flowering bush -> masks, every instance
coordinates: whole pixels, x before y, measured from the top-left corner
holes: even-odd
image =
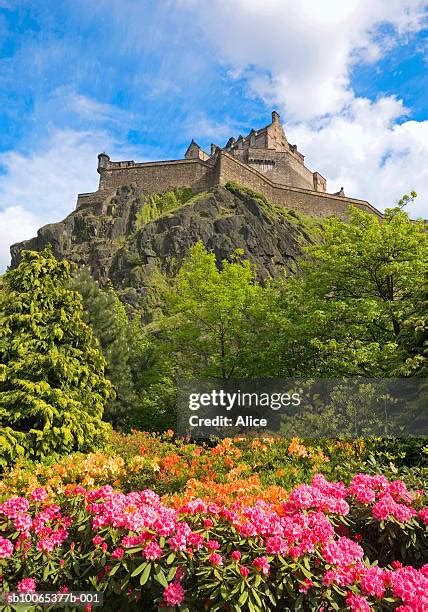
[[[281,438],[248,439],[244,438],[225,439],[212,446],[192,444],[182,439],[173,439],[173,431],[161,435],[137,432],[127,435],[112,432],[109,446],[106,451],[88,454],[76,453],[56,461],[41,463],[21,462],[5,474],[0,485],[0,499],[13,495],[24,494],[42,485],[50,493],[63,492],[68,485],[81,484],[86,487],[95,487],[110,484],[125,492],[147,488],[152,488],[162,495],[174,495],[182,501],[197,496],[231,502],[245,494],[247,504],[261,498],[266,500],[283,499],[290,488],[301,482],[309,481],[314,473],[321,471],[330,478],[345,477],[338,469],[351,457],[358,458],[363,450],[363,443],[327,442],[324,450],[297,439],[288,440]]]
[[[292,490],[286,501],[274,504],[261,500],[249,505],[236,501],[228,505],[200,499],[192,499],[175,508],[168,505],[152,490],[121,493],[106,485],[96,489],[76,486],[50,500],[44,488],[38,488],[25,496],[7,498],[0,506],[0,557],[4,590],[34,591],[99,590],[113,609],[151,609],[180,606],[181,610],[201,610],[348,609],[356,611],[397,609],[403,612],[428,610],[428,574],[426,536],[427,510],[422,492],[409,491],[403,482],[357,473],[348,487],[339,482],[329,482],[319,473],[309,485],[300,485]],[[398,557],[389,561],[389,549],[381,547],[391,529],[406,532],[412,545],[407,551],[408,565]]]

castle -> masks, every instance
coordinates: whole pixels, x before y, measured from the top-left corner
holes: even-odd
[[[326,179],[318,172],[312,172],[304,165],[304,157],[294,144],[288,143],[278,112],[272,111],[272,122],[257,131],[253,129],[245,137],[241,135],[236,139],[231,137],[223,148],[212,143],[210,153],[204,152],[193,139],[183,159],[151,162],[112,161],[106,153],[98,154],[98,172],[100,176],[98,192],[78,194],[77,209],[92,207],[95,213],[102,214],[107,211],[109,196],[113,196],[117,188],[124,185],[133,185],[145,195],[164,192],[179,187],[191,187],[195,193],[206,191],[217,185],[223,185],[230,181],[234,181],[264,194],[266,198],[289,209],[320,217],[335,215],[346,219],[349,205],[354,205],[381,217],[381,213],[368,202],[344,196],[343,189],[334,194],[327,193]]]

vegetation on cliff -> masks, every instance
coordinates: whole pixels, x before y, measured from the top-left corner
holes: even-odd
[[[161,194],[157,193],[143,198],[143,203],[136,216],[136,226],[138,230],[146,223],[156,220],[165,214],[180,207],[190,200],[194,194],[192,190],[193,189],[182,187]]]
[[[242,249],[245,257],[254,265],[259,280],[281,275],[286,271],[296,271],[296,262],[303,254],[303,248],[319,238],[319,221],[282,209],[240,189],[231,190],[219,186],[209,191],[190,196],[188,188],[146,197],[133,187],[118,188],[115,196],[106,198],[102,212],[90,207],[73,211],[64,221],[43,227],[35,238],[11,247],[13,268],[18,264],[21,250],[42,250],[46,244],[51,243],[55,255],[89,267],[94,278],[104,287],[110,281],[129,307],[133,308],[156,268],[170,275],[174,275],[192,247],[199,239],[215,254],[218,262],[226,259],[238,249]]]

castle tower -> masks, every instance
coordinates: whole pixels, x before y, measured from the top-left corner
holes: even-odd
[[[206,161],[211,157],[206,152],[202,150],[200,146],[192,139],[192,140],[185,154],[185,159],[201,159],[202,161]]]
[[[274,110],[272,113],[272,121],[270,125],[266,126],[267,140],[267,149],[273,149],[276,151],[288,151],[289,147],[287,139],[282,125],[280,120],[280,116],[278,112]]]
[[[103,170],[108,168],[109,166],[110,158],[105,152],[98,154],[98,164],[97,171],[100,175]]]

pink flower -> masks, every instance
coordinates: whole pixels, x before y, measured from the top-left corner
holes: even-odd
[[[399,480],[396,480],[389,483],[388,487],[388,491],[391,496],[397,501],[401,501],[407,503],[411,503],[413,499],[411,494],[408,490],[404,482]]]
[[[376,566],[374,566],[367,569],[364,575],[361,580],[361,585],[362,591],[364,595],[371,595],[379,599],[383,597],[385,593],[385,578],[388,576],[388,572]]]
[[[4,558],[8,558],[13,554],[14,548],[12,542],[8,539],[0,536],[0,559]]]
[[[204,543],[204,539],[200,534],[196,533],[190,533],[187,537],[187,541],[190,546],[196,549],[197,549],[201,548]]]
[[[346,537],[342,537],[337,540],[326,544],[323,549],[323,556],[328,563],[340,566],[348,566],[362,558],[364,553],[363,549],[355,542]]]
[[[366,612],[370,611],[370,607],[366,599],[362,596],[353,594],[354,593],[349,592],[346,597],[346,604],[349,609],[353,612]]]
[[[245,578],[249,576],[250,571],[247,567],[243,566],[240,566],[239,570],[242,577]]]
[[[187,540],[186,535],[182,534],[176,534],[175,536],[171,537],[168,541],[168,543],[170,547],[173,551],[185,550],[187,545]]]
[[[47,499],[48,495],[47,491],[43,488],[42,487],[38,487],[33,490],[30,495],[31,497],[34,501],[44,501]]]
[[[147,544],[143,550],[144,557],[148,560],[154,560],[160,558],[162,554],[162,548],[155,542],[149,542],[151,543]]]
[[[102,537],[98,535],[93,538],[92,539],[92,543],[96,546],[100,546],[102,545],[104,541]]]
[[[428,566],[424,565],[419,571],[415,567],[405,566],[390,574],[390,578],[393,596],[402,598],[403,603],[409,606],[411,610],[420,611],[428,609]]]
[[[421,509],[418,514],[419,518],[421,519],[424,524],[428,525],[428,507],[425,507]]]
[[[119,548],[114,549],[111,554],[111,557],[116,559],[120,559],[124,556],[125,552],[124,549],[119,547]]]
[[[210,550],[216,550],[220,548],[220,543],[216,540],[208,540],[207,544],[207,548]]]
[[[308,591],[313,585],[314,584],[312,580],[307,578],[306,578],[300,586],[299,588],[299,592],[303,593],[307,593]]]
[[[231,558],[235,561],[239,561],[241,558],[241,552],[237,550],[234,550],[231,554]]]
[[[403,523],[408,521],[417,514],[414,509],[403,504],[397,503],[389,493],[381,496],[379,500],[374,505],[372,509],[373,517],[379,520],[386,520],[391,516]]]
[[[221,555],[217,553],[213,553],[209,556],[209,560],[212,565],[218,566],[223,565],[223,560]]]
[[[335,483],[328,482],[322,474],[316,474],[313,478],[312,485],[301,484],[291,492],[288,501],[283,505],[286,511],[312,508],[326,512],[336,513],[342,515],[346,515],[349,511],[349,506],[345,499],[347,491],[345,486],[341,482]]]
[[[32,578],[26,578],[17,583],[17,590],[20,592],[29,592],[27,593],[35,592],[36,588],[36,581]]]
[[[13,521],[14,526],[17,531],[27,531],[31,528],[32,524],[32,519],[30,515],[24,513],[20,513]]]
[[[167,586],[164,590],[163,595],[165,602],[168,606],[172,606],[179,605],[183,602],[185,596],[185,592],[179,581],[174,581],[167,585]]]
[[[262,556],[255,558],[252,564],[257,570],[266,575],[269,574],[270,569],[270,565],[268,561],[265,556]]]
[[[210,519],[208,518],[203,520],[204,527],[207,529],[211,528],[214,524],[214,522]]]
[[[271,555],[283,554],[287,552],[288,548],[286,540],[279,536],[273,536],[266,539],[266,552]]]
[[[10,498],[0,505],[0,513],[2,513],[10,519],[14,519],[22,513],[27,513],[29,506],[29,502],[26,498],[22,497],[15,497]]]

